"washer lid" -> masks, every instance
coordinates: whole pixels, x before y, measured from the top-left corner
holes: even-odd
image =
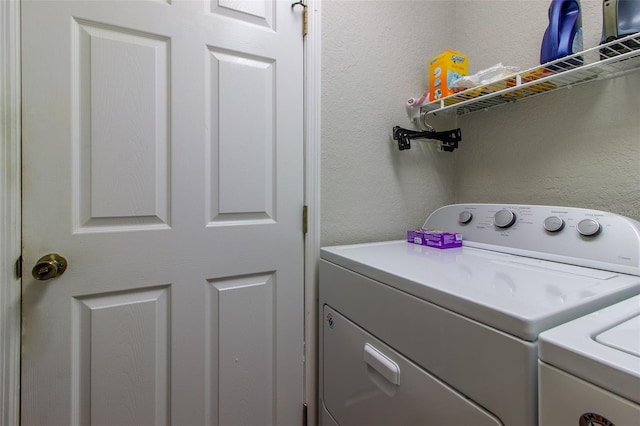
[[[594,339],[598,342],[611,347],[628,353],[633,356],[640,357],[640,315],[638,315],[597,335]]]
[[[580,378],[640,404],[640,295],[639,295],[554,328],[541,334],[539,340],[539,356],[542,361],[555,366]]]
[[[443,250],[400,241],[329,247],[321,249],[321,258],[410,294],[507,333],[529,341],[535,341],[540,332],[640,293],[640,277],[536,259],[468,247],[455,248]]]

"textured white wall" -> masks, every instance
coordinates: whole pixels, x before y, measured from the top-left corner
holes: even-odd
[[[463,130],[463,140],[457,156],[455,183],[456,201],[464,202],[524,203],[577,206],[611,211],[640,219],[640,96],[640,74],[634,73],[627,76],[559,91],[495,109],[459,118],[457,123]],[[548,22],[547,13],[549,1],[477,1],[458,1],[456,15],[461,30],[457,39],[458,48],[469,55],[477,65],[473,72],[500,62],[524,69],[538,65],[540,44]],[[601,34],[601,0],[582,0],[585,49],[597,45]]]
[[[430,211],[453,200],[454,155],[439,152],[430,145],[420,142],[412,143],[412,149],[400,152],[390,137],[393,125],[411,127],[403,106],[407,98],[420,95],[428,85],[427,66],[429,57],[447,47],[451,47],[454,37],[449,25],[454,19],[455,2],[426,0],[347,1],[325,0],[322,5],[322,115],[321,204],[321,245],[328,245],[403,238],[408,228],[421,226]]]
[[[548,24],[548,10],[551,0],[456,0],[456,44],[459,50],[470,56],[470,74],[500,62],[506,65],[515,65],[524,70],[538,65],[542,38]],[[581,13],[583,24],[585,49],[599,44],[602,23],[601,14],[602,0],[581,0]]]
[[[349,1],[323,0],[321,243],[325,245],[402,238],[407,228],[420,225],[430,211],[450,202],[479,202],[552,204],[603,209],[640,219],[640,73],[559,91],[496,109],[459,118],[457,124],[463,130],[463,140],[455,154],[440,153],[418,141],[410,151],[399,152],[389,139],[393,124],[409,125],[402,105],[407,97],[418,95],[428,84],[426,69],[428,58],[446,48],[455,48],[469,55],[471,73],[500,62],[525,69],[538,65],[540,44],[548,22],[547,11],[550,0]],[[601,30],[601,0],[582,0],[585,48],[598,44]],[[455,127],[455,122],[442,124],[439,129]]]

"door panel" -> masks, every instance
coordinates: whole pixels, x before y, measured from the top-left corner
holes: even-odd
[[[94,227],[97,232],[105,227],[129,225],[143,228],[147,225],[168,224],[170,200],[169,196],[170,174],[169,160],[170,138],[168,127],[171,118],[169,106],[170,42],[168,38],[133,31],[129,29],[109,27],[95,22],[73,20],[72,42],[76,48],[71,54],[74,77],[72,92],[76,95],[73,127],[74,147],[78,155],[73,167],[79,232],[90,232]]]
[[[170,345],[171,299],[169,286],[155,287],[74,298],[72,328],[73,338],[72,367],[72,410],[78,413],[81,424],[106,425],[169,424]]]
[[[26,425],[93,424],[215,425],[248,424],[300,424],[303,389],[303,240],[300,223],[303,200],[302,135],[302,62],[301,15],[286,2],[238,1],[47,1],[23,0],[23,233],[25,270],[29,270],[43,254],[58,252],[70,262],[64,275],[42,282],[25,275],[23,282],[22,422]]]
[[[212,13],[230,17],[250,23],[275,30],[273,26],[276,1],[260,0],[219,0],[218,2],[212,1],[208,1],[209,6]]]
[[[239,219],[252,218],[265,218],[273,219],[274,197],[274,127],[273,107],[275,92],[275,62],[270,59],[253,57],[236,52],[220,51],[210,48],[209,53],[210,88],[216,89],[208,92],[212,118],[210,122],[215,121],[217,125],[211,127],[219,130],[210,137],[211,152],[215,153],[211,159],[211,166],[219,172],[211,175],[212,202],[213,221],[228,220],[232,217]]]
[[[273,303],[276,277],[272,273],[240,277],[210,280],[210,292],[212,312],[217,312],[217,340],[217,347],[213,352],[219,354],[219,402],[220,424],[235,424],[258,425],[267,418],[274,422],[273,402],[277,393],[274,387],[274,353],[275,343]],[[237,356],[243,354],[242,358]]]

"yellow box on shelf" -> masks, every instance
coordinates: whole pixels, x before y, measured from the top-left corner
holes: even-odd
[[[445,50],[444,52],[430,59],[429,64],[429,88],[430,98],[432,101],[437,100],[458,92],[460,90],[451,87],[451,83],[463,76],[467,75],[468,71],[468,60],[467,56],[459,52],[451,50]]]

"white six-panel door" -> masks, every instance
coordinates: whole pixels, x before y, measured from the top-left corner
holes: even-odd
[[[301,10],[291,9],[291,2],[262,0],[22,1],[23,73],[23,255],[25,272],[23,282],[22,424],[27,425],[296,425],[301,423],[303,390],[303,239],[301,228],[303,190]],[[43,282],[31,278],[31,269],[43,254],[58,253],[70,262],[64,275]]]

